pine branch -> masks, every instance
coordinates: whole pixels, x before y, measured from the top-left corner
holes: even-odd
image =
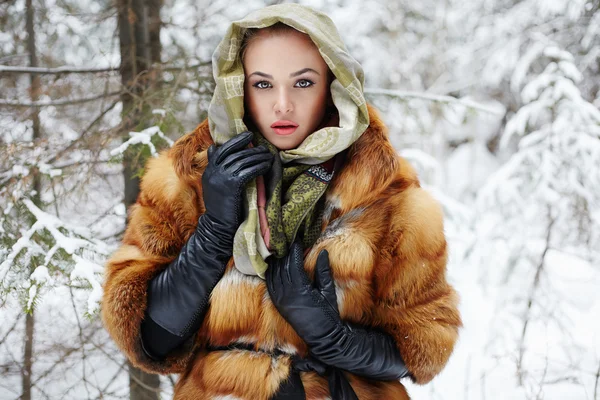
[[[503,116],[504,112],[498,110],[472,101],[459,99],[449,96],[437,95],[419,92],[394,90],[375,88],[367,88],[364,90],[364,94],[383,95],[401,98],[415,98],[449,104],[458,104],[468,108],[475,109],[489,113]]]

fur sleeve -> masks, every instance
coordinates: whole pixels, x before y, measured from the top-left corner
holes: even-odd
[[[391,215],[390,246],[381,253],[380,266],[376,274],[376,293],[377,303],[375,309],[376,324],[394,337],[404,360],[415,381],[420,384],[427,383],[440,372],[449,359],[458,336],[458,330],[462,323],[457,307],[458,295],[446,280],[447,249],[443,228],[443,218],[441,208],[429,194],[419,187],[417,183],[393,197],[394,207]]]
[[[104,294],[102,302],[102,319],[105,327],[117,345],[134,365],[149,372],[163,374],[183,372],[191,358],[198,341],[197,337],[162,361],[155,361],[147,357],[141,347],[140,326],[145,313],[148,282],[173,260],[196,226],[199,215],[204,211],[202,202],[199,173],[206,164],[206,151],[199,153],[189,150],[192,133],[179,140],[172,149],[149,161],[140,186],[140,193],[136,203],[131,207],[126,231],[121,245],[108,261],[105,273]],[[196,165],[197,175],[188,180],[180,172],[191,165]],[[186,150],[191,160],[184,159]],[[198,182],[196,187],[189,182]]]

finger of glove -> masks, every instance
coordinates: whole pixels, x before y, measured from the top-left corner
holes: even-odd
[[[334,281],[332,277],[328,254],[327,250],[321,250],[318,256],[315,269],[315,285],[320,292],[332,308],[338,313],[337,301],[337,297],[335,289]]]
[[[226,157],[221,163],[223,168],[227,168],[231,165],[243,159],[255,157],[255,156],[265,154],[271,154],[264,146],[258,146],[260,147],[245,148],[237,152],[231,154]]]
[[[210,145],[207,151],[207,158],[209,162],[213,161],[214,157],[215,157],[215,153],[217,149],[216,145],[212,144],[214,145]]]
[[[270,262],[265,275],[268,291],[271,296],[275,296],[282,291],[283,287],[282,275],[281,273],[282,267],[281,263],[277,262]]]
[[[310,282],[304,268],[303,246],[299,241],[295,241],[292,245],[289,251],[286,264],[289,277],[290,281],[297,285],[305,285],[310,284]]]
[[[252,140],[253,136],[251,132],[244,132],[230,139],[217,149],[215,164],[219,164],[229,155],[245,148],[249,145]]]
[[[273,159],[272,154],[268,153],[261,153],[254,155],[250,157],[244,158],[230,165],[227,169],[227,171],[234,175],[238,175],[240,171],[259,164],[263,162],[267,162],[271,163]]]
[[[245,184],[258,176],[263,175],[269,171],[271,167],[272,161],[272,157],[271,159],[245,168],[239,171],[238,175],[242,182]]]
[[[273,296],[274,291],[274,287],[273,282],[274,282],[275,272],[274,273],[275,268],[273,263],[270,263],[265,273],[265,281],[267,288],[267,290],[270,296]]]

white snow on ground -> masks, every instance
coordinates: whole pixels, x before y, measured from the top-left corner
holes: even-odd
[[[487,0],[432,2],[352,0],[344,1],[310,0],[300,2],[320,8],[334,19],[350,51],[365,68],[368,100],[377,107],[388,126],[393,145],[417,170],[424,186],[441,204],[445,213],[445,229],[449,244],[448,278],[459,294],[463,325],[455,351],[444,371],[425,387],[406,383],[412,399],[518,400],[541,399],[593,400],[600,394],[600,201],[600,94],[594,92],[600,46],[600,13],[586,0],[527,0],[511,3]],[[57,165],[31,143],[31,121],[23,114],[0,110],[0,142],[13,146],[30,143],[22,157],[14,156],[0,172],[0,181],[19,180],[0,207],[0,237],[16,240],[10,249],[0,243],[0,281],[13,283],[27,295],[20,303],[9,296],[0,308],[0,400],[18,398],[21,391],[19,363],[23,356],[24,308],[35,304],[33,399],[127,399],[129,388],[126,360],[102,328],[98,316],[104,258],[115,248],[115,237],[124,229],[127,211],[122,203],[122,178],[119,164],[98,163],[84,189],[54,206],[53,186],[41,194],[50,205],[42,211],[25,197],[34,166],[66,194],[85,173],[64,166],[91,158],[85,151],[70,151]],[[94,25],[81,22],[82,14],[101,12],[98,2],[77,0],[72,11],[54,0],[45,0],[45,25],[36,39],[66,65],[104,67],[119,65],[119,48],[115,41],[116,20],[110,16]],[[163,7],[161,17],[170,22],[162,30],[163,60],[178,60],[178,51],[188,52],[191,64],[208,59],[230,22],[265,4],[257,0],[241,3],[179,0]],[[78,138],[88,119],[78,125],[62,115],[59,106],[40,109],[41,122],[49,140],[60,148]],[[105,161],[122,154],[131,145],[145,145],[156,156],[155,137],[173,143],[157,125],[131,134],[125,143],[107,143],[99,155]],[[186,107],[181,123],[191,129],[198,121],[198,103],[190,90],[179,93],[177,100]],[[36,217],[32,224],[15,228],[1,223],[23,205]],[[19,275],[12,263],[27,249],[26,261],[41,253],[41,263]],[[1,56],[17,54],[12,32],[0,32]],[[23,76],[22,88],[5,88],[16,100],[29,101],[29,81]],[[175,108],[168,103],[151,112],[158,121],[176,114]],[[119,104],[107,116],[107,128],[119,125],[121,109]],[[12,15],[25,15],[25,1],[19,0],[8,6]],[[163,398],[172,398],[171,380],[162,378]],[[64,249],[73,264],[53,263]],[[51,235],[51,245],[39,240],[40,232]],[[103,256],[90,258],[84,250],[92,250]],[[51,102],[50,93],[44,93],[39,101]],[[553,235],[545,235],[550,224]]]

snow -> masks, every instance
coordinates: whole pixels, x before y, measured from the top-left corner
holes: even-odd
[[[70,276],[71,281],[78,279],[85,279],[92,287],[92,291],[88,298],[88,307],[87,311],[91,316],[99,309],[103,291],[97,275],[103,273],[103,267],[97,264],[91,262],[78,256],[73,256],[76,263]]]
[[[11,283],[11,272],[13,276],[22,261],[26,266],[30,261],[30,257],[34,255],[44,255],[44,265],[38,266],[28,278],[37,283],[33,285],[28,285],[29,289],[27,304],[27,310],[31,307],[38,293],[38,285],[48,284],[54,286],[55,280],[50,277],[48,267],[59,250],[64,250],[76,262],[70,275],[70,280],[81,278],[85,279],[92,288],[89,298],[88,313],[93,314],[97,309],[102,293],[100,280],[103,268],[76,253],[88,254],[88,253],[106,256],[107,249],[105,244],[95,242],[89,238],[62,234],[61,229],[67,229],[78,235],[88,235],[87,228],[75,227],[65,224],[58,218],[41,210],[29,199],[21,199],[24,205],[35,218],[36,222],[14,243],[8,254],[3,256],[3,261],[0,265],[0,283],[7,288]],[[38,243],[34,237],[44,231],[49,232],[52,236],[54,244],[50,249],[45,249],[43,243]],[[20,260],[20,256],[26,258]]]
[[[130,138],[128,140],[118,147],[110,152],[110,155],[113,156],[122,155],[126,151],[128,147],[137,144],[144,144],[148,146],[153,157],[158,157],[158,153],[155,146],[152,142],[152,138],[155,134],[164,140],[171,146],[173,145],[173,141],[169,138],[165,136],[158,126],[153,126],[138,132],[129,132]]]
[[[60,169],[53,168],[49,165],[44,163],[38,163],[38,166],[41,173],[49,175],[52,178],[62,175],[62,170]]]
[[[12,172],[14,176],[25,176],[29,175],[29,169],[21,165],[14,165],[12,168]]]
[[[31,285],[29,288],[29,296],[26,308],[27,310],[31,310],[35,298],[37,294],[37,285]]]
[[[412,399],[593,399],[598,389],[597,373],[600,362],[600,293],[600,167],[600,95],[597,90],[600,25],[600,12],[593,1],[575,0],[399,2],[358,1],[308,0],[299,2],[319,8],[334,19],[351,54],[364,66],[368,101],[376,107],[389,128],[389,137],[396,150],[416,168],[422,185],[443,206],[449,253],[448,280],[458,290],[464,326],[449,364],[429,385],[421,386],[405,382]],[[39,108],[44,142],[32,142],[33,131],[29,108],[0,108],[0,305],[0,364],[4,367],[0,388],[0,400],[20,397],[20,364],[24,336],[23,309],[34,307],[35,329],[34,398],[128,398],[129,383],[125,358],[108,337],[99,320],[104,262],[118,244],[127,221],[121,165],[114,160],[133,145],[144,145],[152,156],[157,156],[156,140],[168,142],[195,127],[206,111],[206,98],[197,93],[211,90],[210,75],[200,68],[190,79],[171,70],[163,76],[165,90],[181,83],[180,91],[151,102],[151,127],[130,134],[124,143],[118,131],[122,110],[120,102],[83,138],[82,133],[107,105],[102,101],[76,106]],[[120,65],[116,18],[95,1],[83,0],[65,3],[49,0],[37,17],[40,68],[100,68]],[[170,65],[194,65],[208,60],[230,21],[266,4],[261,1],[200,3],[184,0],[163,5],[162,61]],[[6,5],[6,27],[0,34],[2,100],[30,103],[28,74],[12,79],[11,68],[27,66],[26,32],[24,24],[25,1],[19,0]],[[60,101],[120,89],[119,74],[42,75],[42,102]],[[36,167],[43,175],[42,208],[33,204],[31,180]],[[163,379],[162,397],[171,398],[173,390],[168,380]],[[67,145],[74,145],[56,161],[52,158]]]
[[[50,277],[48,269],[46,266],[38,266],[30,276],[30,280],[34,281],[38,283],[44,283],[48,282],[49,284],[53,284],[53,279]]]

